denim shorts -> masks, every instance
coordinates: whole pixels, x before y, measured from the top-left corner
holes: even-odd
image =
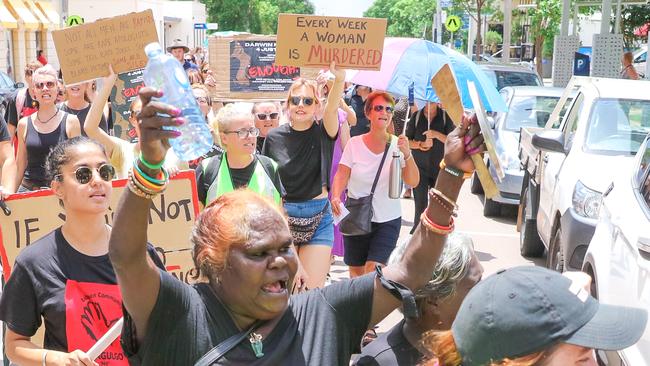
[[[365,235],[351,236],[344,236],[344,263],[349,266],[364,266],[366,262],[371,261],[383,264],[387,264],[389,258],[396,245],[399,236],[401,225],[401,217],[396,219],[381,223],[372,222],[371,229],[371,233]]]
[[[284,207],[288,215],[293,217],[302,218],[312,217],[321,212],[326,204],[327,206],[320,223],[308,245],[324,245],[332,247],[334,240],[334,232],[333,217],[329,201],[326,197],[321,199],[314,199],[302,202],[285,202]]]

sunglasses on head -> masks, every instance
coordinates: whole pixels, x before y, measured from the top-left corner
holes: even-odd
[[[293,105],[298,106],[302,101],[305,106],[310,106],[314,103],[315,99],[310,97],[303,97],[293,96],[289,98],[289,102]]]
[[[259,113],[256,115],[259,120],[273,119],[277,119],[279,115],[280,114],[275,112],[273,113],[266,114],[264,113]]]
[[[83,184],[89,183],[93,176],[93,171],[97,171],[103,181],[110,182],[115,176],[115,169],[112,165],[108,164],[104,164],[97,168],[92,168],[85,166],[80,167],[75,170],[74,174],[76,179],[78,183]],[[55,176],[55,179],[60,180],[63,174],[59,174]]]
[[[48,81],[46,82],[39,82],[34,84],[35,87],[40,90],[44,89],[44,88],[46,85],[48,89],[52,89],[53,88],[57,85],[55,81]]]
[[[372,109],[377,112],[380,112],[384,110],[385,109],[387,113],[393,113],[394,109],[394,107],[393,106],[375,105]]]

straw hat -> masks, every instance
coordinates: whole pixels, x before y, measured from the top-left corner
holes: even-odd
[[[171,46],[167,47],[167,51],[170,52],[174,49],[179,48],[183,48],[183,49],[185,53],[189,52],[189,48],[183,43],[181,39],[174,39]]]

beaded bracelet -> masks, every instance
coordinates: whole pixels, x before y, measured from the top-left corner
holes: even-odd
[[[148,188],[141,185],[141,184],[133,174],[132,169],[129,173],[129,180],[127,186],[129,190],[138,196],[147,199],[152,199],[159,194],[165,191],[166,185],[162,186],[156,190],[152,190]]]
[[[162,167],[164,163],[164,158],[160,163],[156,164],[153,164],[148,162],[144,157],[142,153],[143,152],[140,152],[139,157],[139,161],[143,163],[143,165],[152,170],[156,170],[161,168]]]
[[[441,198],[452,206],[454,210],[458,210],[458,206],[455,201],[452,200],[441,192],[435,188],[431,188],[428,193],[433,196],[437,196]]]
[[[457,177],[461,177],[464,179],[469,179],[472,175],[473,174],[469,172],[465,172],[459,169],[452,167],[446,166],[444,159],[440,161],[439,167],[450,174]]]
[[[442,226],[434,223],[426,214],[426,212],[423,212],[420,217],[420,223],[429,231],[436,234],[443,235],[447,235],[453,231],[455,227],[453,218],[454,217],[450,218],[450,222],[448,226]]]
[[[148,175],[142,171],[138,164],[138,160],[136,160],[133,165],[133,174],[139,174],[142,178],[155,185],[161,186],[167,184],[169,176],[166,170],[162,166],[160,169],[162,175],[157,178],[152,177]]]
[[[131,192],[140,197],[149,200],[153,199],[156,195],[143,192],[142,190],[137,187],[132,179],[130,179],[127,185],[127,187]]]

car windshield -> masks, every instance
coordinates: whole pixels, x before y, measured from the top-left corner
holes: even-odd
[[[512,131],[518,131],[523,127],[544,127],[549,117],[560,98],[555,96],[514,96],[511,102],[506,116],[505,129]]]
[[[632,155],[636,154],[644,140],[650,131],[650,100],[601,99],[600,99],[595,102],[592,109],[589,123],[587,128],[585,150],[591,152],[602,154],[615,155],[623,154]]]
[[[513,71],[505,71],[484,69],[485,73],[497,88],[499,90],[508,86],[543,86],[536,74],[532,73]]]

